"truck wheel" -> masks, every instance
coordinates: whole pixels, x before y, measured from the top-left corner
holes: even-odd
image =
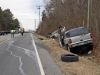
[[[79,56],[75,54],[62,54],[61,56],[61,60],[65,62],[74,62],[79,61]]]
[[[61,47],[65,47],[64,46],[63,42],[61,38],[59,38],[59,43]]]
[[[93,50],[93,44],[89,44],[88,49],[89,50]]]
[[[60,46],[63,47],[62,43],[63,42],[59,41]]]
[[[72,49],[68,47],[70,46],[66,45],[65,47],[70,53],[72,50]]]
[[[67,48],[69,52],[71,52],[71,48],[69,48],[69,45]]]

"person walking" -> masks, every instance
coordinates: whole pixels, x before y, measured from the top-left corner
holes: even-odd
[[[11,38],[14,38],[14,30],[9,31],[11,32]]]
[[[23,37],[24,30],[21,30],[21,34]]]

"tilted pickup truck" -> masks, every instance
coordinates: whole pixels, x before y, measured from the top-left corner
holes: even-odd
[[[78,28],[77,28],[66,31],[62,38],[60,40],[60,44],[66,47],[70,52],[75,52],[73,53],[78,52],[82,52],[80,53],[84,52],[87,52],[88,54],[92,52],[93,46],[93,40],[91,34],[88,30],[88,29],[84,27],[80,27]]]

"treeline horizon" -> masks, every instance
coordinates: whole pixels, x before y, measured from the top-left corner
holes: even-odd
[[[18,19],[14,17],[14,16],[10,10],[10,9],[1,10],[3,9],[0,7],[0,31],[8,31],[12,29],[20,28],[20,23]]]

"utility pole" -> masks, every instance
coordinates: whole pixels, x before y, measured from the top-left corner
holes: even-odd
[[[34,19],[35,25],[35,30],[36,28],[36,19]]]
[[[40,10],[42,6],[37,6],[37,9],[39,9],[39,23],[40,21]]]
[[[92,0],[88,0],[88,10],[87,23],[87,27],[90,31],[91,30],[91,26],[92,14]]]
[[[37,9],[39,9],[39,23],[40,21],[40,10],[42,6],[37,6]],[[41,25],[40,27],[40,32],[41,30]]]

